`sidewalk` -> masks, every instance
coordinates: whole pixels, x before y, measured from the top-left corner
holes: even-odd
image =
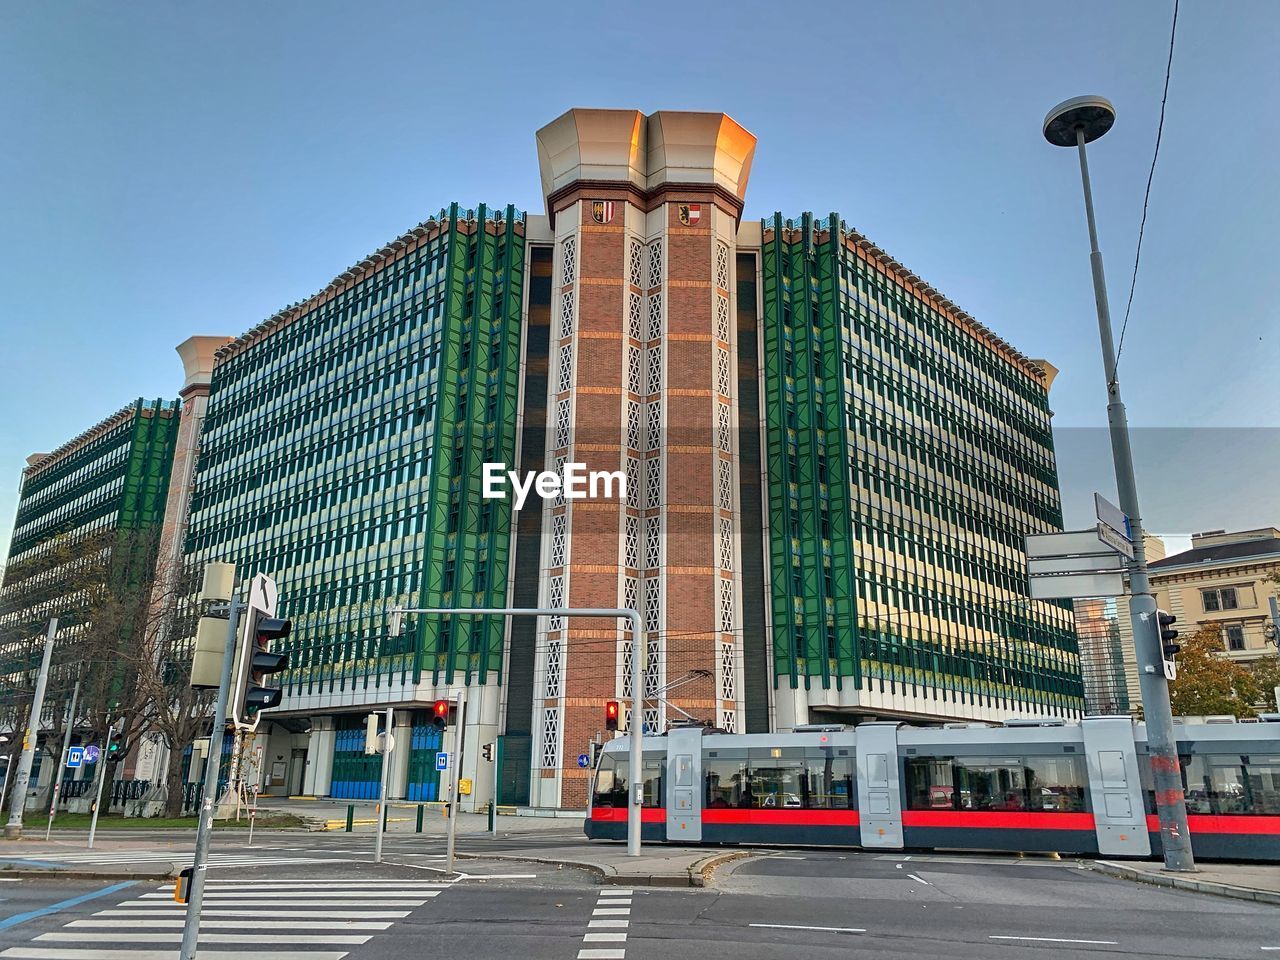
[[[1280,905],[1280,867],[1254,864],[1201,864],[1194,873],[1166,872],[1159,864],[1135,862],[1093,861],[1088,865],[1095,871],[1122,878],[1156,885],[1264,903]]]
[[[311,831],[345,831],[349,807],[352,814],[353,831],[372,834],[376,820],[376,800],[344,800],[325,797],[313,798],[263,798],[259,801],[259,812],[292,814],[307,821]],[[498,807],[498,829],[500,833],[538,834],[542,833],[571,834],[582,837],[583,812],[557,811],[557,816],[536,816],[516,815],[516,807]],[[387,834],[418,833],[418,807],[423,807],[421,834],[443,834],[448,830],[443,804],[438,802],[419,803],[392,799],[388,804]],[[486,811],[476,813],[460,812],[458,818],[458,836],[489,832],[488,815]]]

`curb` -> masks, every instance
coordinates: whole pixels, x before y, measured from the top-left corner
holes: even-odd
[[[1190,879],[1185,877],[1152,872],[1108,861],[1089,861],[1089,869],[1114,877],[1161,887],[1177,889],[1280,906],[1280,893],[1208,881]]]
[[[133,881],[153,881],[170,880],[174,878],[175,872],[172,866],[165,870],[153,870],[125,873],[109,873],[83,869],[37,868],[21,868],[13,869],[0,866],[0,876],[27,879],[57,879]]]
[[[515,855],[456,853],[457,859],[488,860],[500,860],[517,862],[536,863],[564,868],[580,869],[596,875],[603,885],[667,887],[705,887],[717,867],[728,862],[752,856],[752,851],[739,850],[704,857],[683,870],[657,874],[622,874],[612,865],[572,859]]]

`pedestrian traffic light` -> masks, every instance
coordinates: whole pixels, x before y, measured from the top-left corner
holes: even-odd
[[[619,723],[620,711],[619,702],[615,700],[610,700],[605,702],[605,727],[606,731],[617,731],[619,727]]]
[[[482,755],[484,760],[490,762],[494,761],[495,745],[493,742],[482,745]]]
[[[1171,628],[1172,624],[1176,622],[1177,618],[1163,610],[1156,610],[1157,624],[1160,636],[1163,659],[1167,661],[1172,661],[1174,657],[1180,650],[1180,645],[1174,642],[1179,636],[1179,632]]]
[[[282,698],[282,690],[264,685],[267,677],[286,668],[289,661],[288,653],[271,651],[274,642],[290,636],[292,621],[269,616],[263,611],[252,606],[248,609],[249,625],[239,657],[239,667],[231,700],[233,717],[238,728],[256,730],[260,717],[260,711],[277,706]]]
[[[438,729],[442,730],[449,726],[453,719],[453,702],[446,699],[435,700],[432,711],[432,725]]]
[[[106,759],[113,762],[119,760],[128,754],[128,744],[120,740],[112,740],[107,749],[106,754]]]

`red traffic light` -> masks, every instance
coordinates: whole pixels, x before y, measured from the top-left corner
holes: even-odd
[[[614,700],[610,700],[605,702],[605,726],[607,731],[617,731],[619,726],[620,707],[618,701]]]
[[[452,704],[450,700],[444,699],[434,701],[432,712],[432,722],[438,729],[443,729],[449,725]]]

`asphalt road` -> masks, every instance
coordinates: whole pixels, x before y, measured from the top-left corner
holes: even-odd
[[[588,874],[536,864],[475,860],[460,861],[465,877],[446,882],[433,852],[395,851],[388,841],[388,864],[365,863],[349,854],[327,861],[211,871],[208,932],[219,941],[202,943],[202,959],[252,955],[257,960],[419,960],[423,955],[508,960],[718,960],[820,958],[896,960],[1108,957],[1233,959],[1280,956],[1280,908],[1140,885],[1095,874],[1068,862],[801,850],[764,852],[719,870],[712,889],[682,889],[600,886]],[[172,905],[166,884],[142,881],[120,889],[100,882],[40,879],[0,883],[0,960],[121,960],[175,957],[182,909]],[[296,848],[302,837],[290,838],[295,848],[260,852],[290,860],[313,852]],[[258,946],[256,934],[272,938]]]

